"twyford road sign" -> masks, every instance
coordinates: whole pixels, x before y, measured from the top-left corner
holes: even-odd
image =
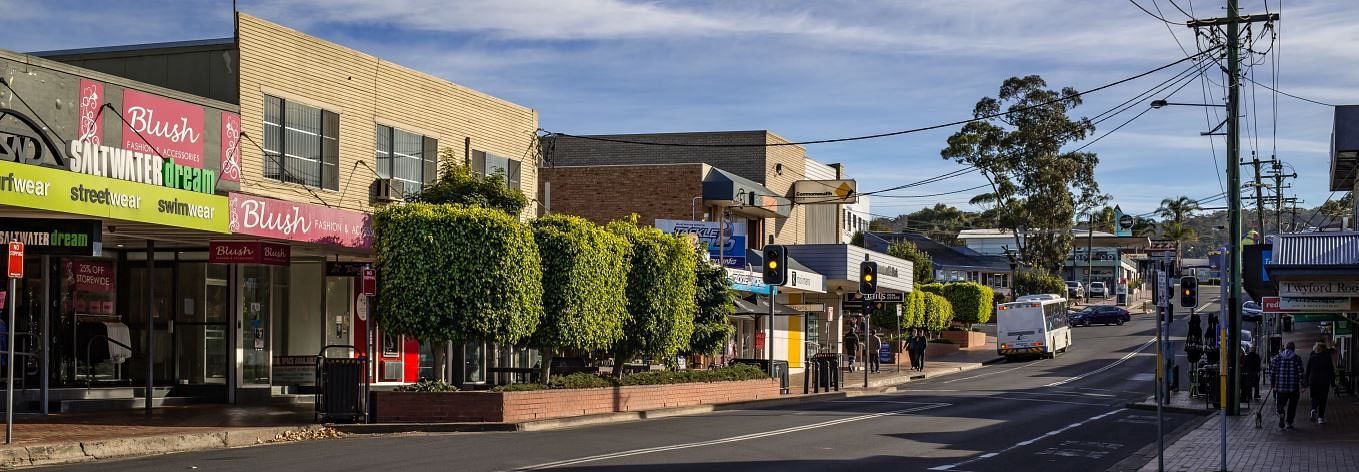
[[[18,279],[24,277],[24,244],[20,242],[10,242],[8,245],[8,277]]]

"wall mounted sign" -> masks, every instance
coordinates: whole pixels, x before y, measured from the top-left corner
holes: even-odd
[[[231,231],[240,234],[294,241],[363,249],[371,248],[372,242],[371,216],[363,213],[302,203],[297,203],[236,193],[230,193],[229,198]]]
[[[765,284],[762,277],[762,274],[747,270],[741,269],[726,268],[729,285],[733,290],[763,294],[767,294],[771,293],[771,287]]]
[[[25,244],[29,253],[41,255],[64,255],[97,256],[102,254],[102,226],[100,220],[76,219],[13,218],[0,218],[0,240],[7,241],[17,240]]]
[[[101,146],[88,141],[72,140],[68,152],[68,166],[71,171],[96,176],[211,194],[216,193],[217,171],[184,165],[164,159],[153,153],[146,153],[108,146]]]
[[[235,182],[240,182],[240,146],[241,136],[240,115],[229,112],[221,112],[220,165],[220,179]]]
[[[746,224],[742,222],[728,222],[725,227],[726,233],[725,239],[721,234],[723,229],[720,222],[686,220],[656,219],[655,227],[668,234],[693,234],[703,243],[707,246],[711,259],[723,258],[723,265],[727,267],[746,267]]]
[[[1279,295],[1283,297],[1354,297],[1359,296],[1359,282],[1345,281],[1278,281]]]
[[[100,109],[106,101],[103,83],[86,79],[81,79],[79,85],[79,104],[76,141],[89,142],[97,146],[102,144],[103,130]]]
[[[1359,311],[1355,308],[1354,299],[1350,297],[1292,297],[1280,296],[1279,308],[1285,311],[1308,312],[1346,312]]]
[[[361,262],[337,262],[327,261],[325,264],[325,271],[327,276],[346,277],[360,277],[364,270],[369,268],[372,264]]]
[[[796,204],[852,204],[857,203],[857,185],[855,180],[802,180],[794,182],[792,202]]]
[[[211,241],[209,249],[209,262],[221,264],[257,264],[286,266],[290,264],[290,247],[282,244],[259,241]]]
[[[202,230],[220,233],[228,232],[227,198],[203,193],[140,184],[123,180],[79,174],[51,168],[0,161],[0,201],[6,205]]]
[[[825,280],[823,275],[813,272],[802,270],[789,270],[788,280],[785,288],[797,289],[802,291],[820,293],[825,293]]]
[[[155,155],[158,150],[160,155],[173,160],[176,164],[201,169],[204,164],[203,152],[204,112],[202,107],[131,89],[125,89],[123,95],[123,117],[126,121],[123,127],[122,147],[132,151]]]

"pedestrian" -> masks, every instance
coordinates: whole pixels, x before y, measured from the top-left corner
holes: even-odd
[[[1276,398],[1276,411],[1279,416],[1278,425],[1280,429],[1292,429],[1300,394],[1300,390],[1303,386],[1303,366],[1302,362],[1295,352],[1295,344],[1291,341],[1286,344],[1285,349],[1271,360],[1271,379],[1273,391]]]
[[[882,340],[876,331],[869,334],[866,344],[865,358],[871,372],[876,373],[880,371],[880,358],[879,354],[882,344]]]
[[[855,371],[855,361],[859,346],[859,339],[856,333],[851,329],[844,337],[844,341],[843,341],[847,358],[850,373]]]
[[[1242,362],[1243,382],[1245,386],[1243,390],[1250,394],[1254,400],[1260,400],[1259,388],[1260,382],[1261,360],[1258,350],[1254,345],[1243,357]]]
[[[925,367],[925,352],[928,344],[924,330],[918,330],[915,339],[916,356],[917,362],[916,371],[923,371]]]
[[[1331,353],[1324,341],[1318,341],[1315,345],[1313,351],[1309,357],[1305,374],[1307,385],[1311,390],[1311,406],[1310,419],[1320,424],[1325,424],[1325,416],[1330,387],[1334,379],[1335,367]]]
[[[911,369],[916,370],[917,362],[916,350],[914,346],[914,338],[916,330],[912,329],[907,334],[904,340],[902,340],[905,349],[908,355]]]

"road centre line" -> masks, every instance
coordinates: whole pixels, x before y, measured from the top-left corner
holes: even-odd
[[[925,403],[917,407],[863,415],[776,430],[704,441],[630,450],[552,462],[518,468],[514,470],[524,471],[548,469],[619,458],[662,452],[730,443],[781,435],[833,426],[887,416],[898,415],[950,406],[950,403]]]
[[[1008,369],[990,372],[964,377],[947,380],[941,383],[951,383],[959,381],[968,380],[987,376],[1009,372],[1031,366],[1041,364],[1047,360],[1038,360],[1036,361],[1030,362],[1020,366]]]
[[[982,454],[967,460],[957,463],[933,467],[927,470],[942,471],[950,471],[954,470],[958,467],[981,460],[992,458],[1018,448],[1030,445],[1040,440],[1057,435],[1091,422],[1096,421],[1127,410],[1124,408],[1120,408],[1099,415],[1093,416],[1082,421],[1042,434],[1031,439],[1019,442],[1002,450],[990,453]]]
[[[1155,337],[1151,337],[1148,341],[1144,343],[1134,350],[1125,355],[1121,358],[1113,362],[1098,369],[1073,377],[1045,385],[1045,387],[1053,387],[1080,380],[1093,375],[1106,371],[1123,363],[1135,356],[1139,354],[1148,347],[1154,344],[1156,339]]]

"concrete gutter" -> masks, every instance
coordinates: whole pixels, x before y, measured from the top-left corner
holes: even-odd
[[[61,443],[53,443],[0,448],[0,468],[8,469],[24,467],[56,465],[182,452],[198,451],[251,446],[273,442],[283,436],[292,433],[321,431],[326,427],[319,425],[284,427],[234,428],[223,431],[144,436]]]

